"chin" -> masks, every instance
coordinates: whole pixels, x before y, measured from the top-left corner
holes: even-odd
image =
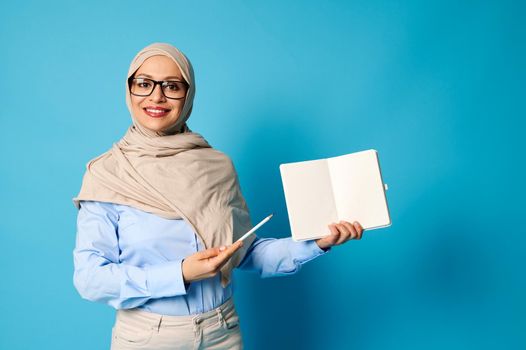
[[[136,118],[138,123],[142,126],[146,128],[156,132],[160,132],[167,129],[171,125],[175,124],[178,118],[174,118],[170,115],[160,118],[155,118],[150,116],[146,114],[140,113],[138,118]]]

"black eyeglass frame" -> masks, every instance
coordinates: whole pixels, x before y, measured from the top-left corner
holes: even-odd
[[[158,81],[148,78],[137,78],[133,76],[131,76],[128,80],[128,84],[130,93],[133,95],[141,97],[146,97],[151,95],[154,91],[157,85],[160,85],[162,94],[165,98],[170,99],[178,100],[186,98],[186,95],[188,91],[189,85],[186,81],[170,80],[162,81]],[[168,82],[176,82],[183,83],[186,87],[185,96],[179,98],[169,97],[164,93],[163,86],[162,84]],[[150,81],[154,83],[154,85],[151,91],[148,95],[143,95],[137,94],[132,92],[131,85],[134,79],[142,79]]]

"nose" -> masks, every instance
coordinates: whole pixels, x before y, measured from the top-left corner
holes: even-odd
[[[165,101],[165,97],[162,91],[160,84],[159,84],[155,86],[153,91],[152,92],[149,97],[150,100],[154,102],[158,102]]]

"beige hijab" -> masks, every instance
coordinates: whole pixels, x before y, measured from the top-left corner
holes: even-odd
[[[154,43],[141,50],[134,58],[129,69],[127,78],[133,75],[147,58],[156,55],[164,55],[174,60],[189,86],[181,114],[175,124],[163,132],[156,132],[140,125],[132,114],[130,91],[126,80],[126,100],[133,122],[122,139],[113,145],[111,149],[87,163],[80,193],[72,200],[79,210],[81,200],[89,200],[116,203],[131,206],[167,219],[182,219],[186,221],[202,241],[206,248],[230,245],[252,227],[249,211],[241,192],[236,171],[230,158],[221,152],[212,148],[200,134],[191,131],[186,124],[192,109],[195,87],[193,68],[185,55],[172,45],[161,43]],[[221,281],[224,288],[230,281],[232,268],[239,265],[255,237],[252,235],[221,270]]]

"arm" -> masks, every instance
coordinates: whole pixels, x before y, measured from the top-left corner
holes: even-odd
[[[362,226],[357,222],[351,223],[344,221],[337,223],[328,224],[331,234],[323,238],[307,241],[298,242],[294,241],[290,237],[281,239],[269,238],[256,238],[248,250],[242,262],[240,263],[239,268],[243,270],[255,271],[263,278],[277,276],[289,275],[298,272],[303,264],[313,259],[330,251],[332,246],[339,245],[354,239],[360,240],[362,238],[363,230]]]
[[[253,242],[239,266],[240,269],[256,272],[260,274],[261,278],[266,278],[276,276],[282,276],[294,274],[298,272],[303,264],[321,255],[325,254],[328,250],[322,250],[315,241],[305,241],[299,242],[293,241],[291,237],[282,239],[270,238],[261,238],[257,237]]]
[[[74,286],[82,297],[88,300],[106,303],[117,309],[123,309],[136,307],[153,298],[167,297],[186,294],[186,290],[182,277],[181,260],[168,262],[142,267],[124,264],[119,261],[120,250],[117,233],[118,221],[118,214],[111,204],[92,201],[82,201],[77,220],[77,233],[76,246],[73,252],[74,258]]]

